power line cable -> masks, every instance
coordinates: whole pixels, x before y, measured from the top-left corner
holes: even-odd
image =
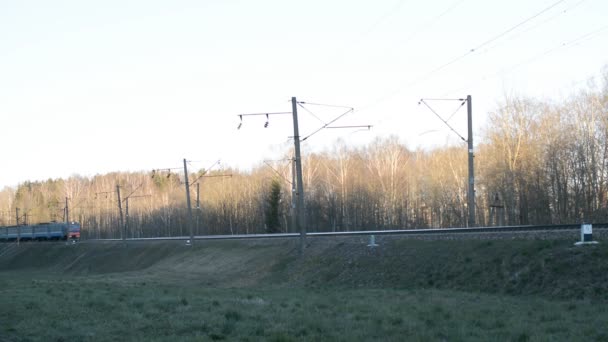
[[[521,61],[517,63],[503,68],[491,75],[482,77],[481,79],[470,83],[466,85],[445,93],[444,95],[461,91],[468,88],[477,83],[503,75],[510,73],[514,70],[524,65],[528,64],[548,55],[554,53],[558,50],[572,46],[583,42],[608,29],[608,24],[599,28],[581,35],[571,40],[550,48],[538,54]]]
[[[559,0],[537,13],[532,16],[527,18],[515,25],[484,42],[475,47],[465,54],[464,57],[470,53],[474,52],[479,49],[490,43],[499,39],[518,28],[534,19],[555,7],[566,0]]]
[[[411,41],[416,38],[419,34],[423,32],[434,24],[438,21],[443,17],[452,11],[466,0],[458,0],[453,3],[447,7],[444,11],[428,20],[420,25],[415,29],[404,39],[399,41],[398,44],[403,45]],[[384,58],[388,54],[384,54],[379,58]]]
[[[576,8],[580,6],[584,2],[588,0],[581,0],[576,3],[569,7],[568,7],[552,16],[543,21],[539,22],[532,26],[513,35],[507,39],[504,40],[500,43],[495,44],[488,48],[485,52],[495,48],[502,45],[507,41],[512,40],[537,28],[550,22]]]
[[[608,27],[601,27],[601,28],[582,35],[575,39],[555,47],[517,65],[510,67],[511,70],[522,65],[552,53],[558,49],[574,45],[582,42],[588,39],[604,30]],[[496,35],[492,38],[476,46],[473,50],[477,51],[482,47],[502,37],[528,22],[553,8],[564,1],[558,1],[556,2],[530,17],[529,17],[508,29]],[[570,10],[579,6],[586,0],[581,0],[545,21],[527,30],[528,31],[554,19]],[[447,64],[452,64],[457,62],[457,60],[452,60],[441,67],[447,67]],[[408,85],[408,87],[413,85],[413,84],[424,80],[424,78],[415,81]],[[385,117],[377,121],[376,124],[380,124],[387,118]],[[385,97],[374,103],[374,105],[384,100],[389,97]],[[395,95],[403,89],[403,88],[391,95],[391,97]],[[461,59],[470,53],[468,53],[459,57]],[[454,115],[458,110],[447,119],[449,120]],[[451,93],[444,93],[443,96],[450,94]],[[431,77],[428,73],[426,78]],[[506,72],[502,70],[499,74]],[[439,71],[436,68],[433,72]],[[460,90],[466,88],[466,87],[457,89]],[[367,108],[371,107],[373,105],[368,105]]]
[[[566,0],[558,0],[542,10],[510,27],[507,29],[493,36],[489,39],[475,46],[464,53],[442,64],[401,87],[383,96],[362,108],[361,110],[370,108],[386,100],[395,96],[405,89],[428,79],[440,71],[454,64],[467,57],[476,51],[489,44],[501,38],[525,24],[545,13]]]
[[[421,25],[420,25],[418,29],[413,31],[413,33],[408,36],[405,40],[401,42],[402,44],[410,41],[414,38],[425,29],[429,27],[443,17],[460,5],[461,3],[465,1],[466,0],[458,0],[451,5],[445,10],[438,15],[432,18],[426,22]]]
[[[372,32],[385,21],[385,20],[399,11],[406,1],[404,0],[399,0],[396,5],[392,7],[378,18],[370,27],[361,34],[359,36],[357,39],[355,39],[353,43],[355,43],[359,41]]]
[[[355,46],[379,26],[388,18],[398,12],[403,5],[407,1],[403,0],[398,0],[396,4],[386,11],[381,15],[366,29],[352,39],[349,39],[349,42],[346,43],[334,50],[333,55],[330,59],[343,59],[344,51],[350,46]],[[327,59],[324,60],[327,61]]]

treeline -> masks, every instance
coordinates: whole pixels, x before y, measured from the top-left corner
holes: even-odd
[[[508,98],[490,115],[475,154],[476,184],[476,224],[481,226],[590,222],[608,221],[608,82],[601,87],[583,91],[560,103],[554,103],[523,98]],[[331,150],[303,155],[307,231],[333,231],[459,227],[468,225],[467,192],[467,145],[448,146],[427,151],[409,149],[395,137],[379,138],[365,147],[350,147],[339,141]],[[176,236],[189,235],[187,209],[183,174],[158,171],[148,172],[120,173],[23,183],[15,189],[5,188],[0,194],[0,225],[40,222],[65,219],[65,205],[67,197],[69,219],[82,222],[84,238],[120,237],[122,233],[116,186],[120,187],[123,222],[128,237]],[[291,205],[291,165],[287,156],[286,161],[269,167],[263,164],[249,172],[227,169],[212,171],[200,170],[189,175],[189,181],[199,180],[190,186],[195,234],[242,234],[278,231],[293,231]],[[200,187],[200,201],[197,202],[197,187]],[[268,221],[268,213],[278,216]],[[271,229],[267,229],[267,222],[273,222]],[[277,196],[277,180],[281,191]],[[233,177],[218,177],[229,174]]]

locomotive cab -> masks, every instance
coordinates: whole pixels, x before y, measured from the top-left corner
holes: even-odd
[[[67,233],[67,239],[79,240],[80,238],[80,224],[77,222],[71,222],[68,224]]]

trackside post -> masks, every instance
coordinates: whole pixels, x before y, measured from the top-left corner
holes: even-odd
[[[575,243],[575,245],[596,244],[600,243],[596,241],[593,241],[592,232],[592,224],[587,224],[583,223],[582,225],[581,223],[581,239],[580,241]]]

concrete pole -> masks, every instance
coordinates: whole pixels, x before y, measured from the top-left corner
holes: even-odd
[[[125,236],[129,231],[129,197],[126,197],[125,200]]]
[[[300,254],[303,254],[305,246],[306,234],[306,230],[304,214],[304,195],[302,169],[302,163],[300,149],[300,140],[297,113],[297,104],[296,97],[292,97],[292,108],[294,132],[295,161],[297,184],[297,192],[296,211],[298,219],[298,223],[300,234]]]
[[[65,200],[65,214],[66,232],[66,244],[70,243],[69,242],[70,228],[69,213],[68,198],[66,195]]]
[[[184,157],[183,161],[185,180],[185,185],[186,195],[188,214],[187,223],[189,227],[190,235],[190,244],[193,245],[194,241],[194,234],[192,220],[192,211],[190,194],[189,185],[189,180],[187,166],[187,161]]]
[[[66,224],[70,225],[69,224],[69,214],[68,197],[65,197],[65,218]]]
[[[196,208],[199,209],[200,209],[200,183],[197,182],[196,185],[197,185],[196,196]]]
[[[475,208],[474,165],[474,153],[473,140],[472,117],[472,99],[470,95],[467,96],[468,130],[468,174],[468,199],[469,219],[468,226],[473,227],[476,225],[475,220]]]
[[[201,216],[200,197],[200,183],[198,182],[195,184],[197,185],[196,194],[196,207],[197,211],[196,216],[196,227],[200,234],[201,230],[201,225],[200,220]]]
[[[120,186],[116,184],[116,189],[118,201],[119,214],[120,220],[120,226],[121,238],[126,244],[126,238],[124,230],[124,223],[122,206],[122,202],[120,194]]]
[[[21,230],[19,223],[19,209],[20,208],[16,207],[16,217],[17,235],[17,245],[19,245],[20,244]]]
[[[290,214],[291,212],[291,228],[292,232],[297,232],[297,213],[296,209],[297,205],[296,203],[297,199],[296,192],[297,192],[296,185],[296,176],[295,157],[293,157],[291,162],[292,172],[292,186],[291,201],[292,199]]]

